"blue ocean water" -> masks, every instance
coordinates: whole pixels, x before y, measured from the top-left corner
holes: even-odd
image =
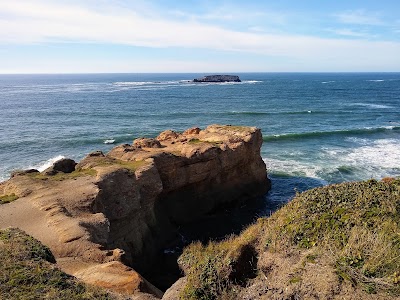
[[[35,167],[43,170],[53,160],[63,156],[78,160],[93,150],[108,151],[118,143],[130,143],[137,137],[155,137],[161,131],[168,129],[182,131],[193,126],[203,127],[213,123],[257,126],[262,129],[264,140],[262,154],[272,180],[273,188],[268,196],[272,206],[288,200],[295,190],[302,190],[323,184],[390,176],[400,176],[400,73],[245,73],[240,75],[242,83],[207,84],[190,82],[190,80],[207,74],[91,74],[69,75],[0,75],[0,181],[7,178],[12,170]],[[108,140],[115,140],[114,144],[104,144]]]

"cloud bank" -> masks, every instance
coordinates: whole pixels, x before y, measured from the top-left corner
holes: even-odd
[[[257,30],[235,30],[218,25],[202,22],[201,18],[179,19],[163,18],[161,13],[152,13],[115,6],[99,6],[95,8],[79,4],[67,4],[43,1],[8,1],[0,0],[0,45],[9,45],[57,43],[92,43],[126,45],[137,47],[200,49],[235,52],[245,55],[257,55],[268,58],[277,57],[292,62],[294,66],[306,67],[307,64],[319,64],[329,69],[339,64],[357,70],[367,67],[373,70],[380,67],[392,70],[400,70],[400,61],[397,56],[400,51],[400,43],[393,41],[370,41],[350,30],[342,30],[341,34],[351,38],[326,38],[308,35],[282,34],[270,34]],[[349,12],[338,16],[343,23],[379,23],[380,19],[368,17],[359,12]]]

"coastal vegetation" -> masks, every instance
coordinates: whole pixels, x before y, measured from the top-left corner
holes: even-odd
[[[77,167],[76,170],[70,173],[58,172],[54,175],[50,175],[45,173],[38,173],[40,172],[26,174],[30,177],[34,179],[40,180],[61,181],[71,179],[76,179],[80,177],[87,176],[96,176],[97,174],[96,167],[118,166],[118,167],[126,169],[133,172],[138,168],[147,164],[147,162],[143,161],[125,161],[113,159],[98,158],[89,165],[90,166],[85,168]],[[0,196],[0,202],[2,199]]]
[[[102,300],[111,299],[118,299],[108,292],[84,284],[80,282],[74,277],[63,272],[54,265],[55,259],[49,249],[38,241],[18,229],[10,229],[0,230],[0,262],[1,266],[0,273],[0,299],[63,299],[67,300],[80,299],[98,299]]]
[[[70,173],[67,173],[59,172],[54,175],[49,175],[41,173],[31,173],[27,175],[31,177],[31,178],[40,180],[44,180],[61,181],[69,179],[75,179],[84,176],[94,176],[98,173],[93,169],[84,169],[80,170],[76,170]]]
[[[181,299],[235,299],[244,293],[252,293],[252,286],[257,294],[272,292],[290,293],[290,297],[310,298],[310,293],[317,294],[324,299],[350,292],[364,299],[368,296],[388,298],[400,296],[400,179],[385,179],[381,181],[350,182],[313,189],[297,195],[291,202],[268,218],[261,218],[237,237],[231,237],[221,242],[211,242],[207,245],[195,243],[186,248],[179,260],[180,265],[185,272],[187,279],[186,285],[181,292]]]
[[[11,194],[9,194],[0,196],[0,205],[3,204],[11,202],[17,200],[19,197],[13,193]]]

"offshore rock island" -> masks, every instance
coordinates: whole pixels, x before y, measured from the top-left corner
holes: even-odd
[[[253,127],[211,125],[204,130],[192,128],[180,133],[170,130],[164,131],[156,138],[137,138],[133,143],[117,146],[106,155],[99,151],[91,153],[77,164],[69,158],[58,162],[42,173],[35,170],[14,172],[9,180],[0,184],[0,197],[14,202],[0,206],[0,228],[17,227],[40,241],[50,249],[62,270],[88,283],[107,288],[119,293],[140,295],[161,298],[162,292],[139,274],[147,272],[149,268],[158,268],[153,262],[158,252],[174,238],[178,225],[192,222],[223,204],[241,199],[248,199],[265,194],[271,186],[266,174],[266,167],[260,155],[262,140],[261,130]]]
[[[199,83],[203,82],[216,83],[221,82],[219,83],[228,82],[241,82],[239,76],[235,75],[208,75],[201,78],[194,79],[193,82],[197,82]]]

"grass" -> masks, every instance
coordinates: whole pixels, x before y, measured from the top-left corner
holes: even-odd
[[[0,205],[3,204],[4,204],[17,200],[19,197],[13,193],[12,194],[6,195],[4,195],[0,196]]]
[[[8,229],[4,230],[0,230],[0,263],[2,267],[0,269],[0,299],[58,299],[62,300],[85,299],[116,299],[113,295],[103,290],[97,288],[91,287],[79,282],[73,277],[66,274],[54,266],[55,259],[49,249],[33,238],[18,229]]]
[[[188,282],[186,286],[181,292],[180,298],[185,300],[200,299],[206,300],[219,299],[225,300],[236,299],[241,286],[245,285],[249,279],[255,277],[255,273],[257,262],[254,248],[251,246],[252,242],[247,235],[242,237],[234,238],[229,238],[222,242],[218,243],[211,242],[205,247],[199,242],[192,244],[185,249],[178,262],[181,267],[185,272]]]
[[[76,170],[70,173],[66,173],[60,172],[54,175],[47,175],[40,173],[32,173],[26,175],[34,179],[42,180],[61,181],[69,179],[74,179],[85,176],[96,176],[97,172],[93,169],[92,168],[88,169],[84,169]]]
[[[230,280],[231,269],[238,257],[239,250],[247,245],[256,247],[259,255],[265,252],[278,253],[289,253],[295,250],[299,253],[304,253],[305,261],[313,264],[317,262],[329,264],[336,274],[339,281],[345,281],[368,294],[378,293],[389,296],[400,296],[400,179],[386,179],[381,181],[373,180],[339,184],[313,189],[297,195],[292,201],[268,218],[261,218],[238,237],[229,239],[220,243],[212,243],[206,246],[197,243],[188,247],[184,252],[180,260],[188,280],[182,299],[220,299],[222,291],[240,289],[238,282]],[[288,283],[306,282],[307,278],[300,271]]]
[[[393,278],[400,268],[400,179],[390,181],[386,180],[381,181],[371,180],[364,182],[345,183],[314,189],[297,195],[295,199],[269,219],[263,219],[258,226],[265,227],[263,237],[265,248],[271,251],[280,251],[288,247],[293,246],[301,249],[316,248],[330,254],[334,262],[337,275],[343,280],[347,280],[355,286],[367,286],[367,292],[382,290],[400,296],[400,287]]]
[[[105,157],[94,157],[90,159],[89,168],[82,169],[82,168],[77,170],[79,171],[83,171],[93,169],[97,167],[109,166],[116,165],[127,169],[134,172],[135,171],[140,167],[144,166],[148,164],[148,162],[144,161],[124,161],[116,159]]]
[[[98,174],[94,167],[109,166],[116,165],[126,169],[133,172],[140,167],[145,165],[149,163],[142,161],[124,161],[113,159],[109,159],[99,158],[95,162],[91,164],[89,168],[79,168],[71,173],[67,173],[59,172],[54,175],[47,175],[40,173],[31,173],[26,175],[34,179],[41,180],[61,181],[71,179],[76,179],[80,177],[87,176],[95,176]]]
[[[123,166],[122,167],[134,172],[135,171],[139,168],[148,164],[148,162],[144,161],[128,161],[114,160],[114,164],[115,163],[121,166]]]

